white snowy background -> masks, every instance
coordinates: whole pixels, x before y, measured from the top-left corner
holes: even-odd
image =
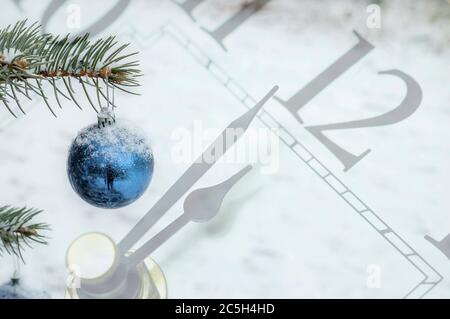
[[[69,244],[82,233],[100,230],[118,242],[190,164],[175,164],[170,157],[175,143],[171,134],[180,127],[192,130],[197,120],[206,128],[223,128],[246,109],[172,38],[164,37],[150,43],[147,36],[169,21],[177,26],[254,97],[261,97],[275,84],[280,86],[279,96],[287,99],[358,42],[351,30],[356,30],[375,46],[374,50],[305,106],[300,113],[307,126],[373,117],[393,109],[404,97],[404,84],[396,77],[377,75],[381,70],[400,69],[417,79],[423,91],[423,100],[417,112],[402,122],[389,126],[330,132],[326,135],[356,155],[371,148],[371,153],[345,174],[340,162],[275,101],[268,102],[267,109],[431,264],[445,279],[426,296],[440,298],[450,297],[450,260],[422,237],[429,235],[439,240],[450,233],[449,173],[450,97],[450,4],[444,0],[414,1],[377,1],[381,9],[381,29],[369,29],[366,25],[368,1],[273,0],[225,39],[228,52],[223,51],[200,27],[212,30],[239,10],[245,0],[208,0],[194,11],[195,23],[175,4],[168,0],[132,0],[126,10],[98,36],[114,34],[140,52],[139,57],[144,74],[139,97],[118,94],[117,117],[143,129],[151,140],[155,158],[155,173],[148,191],[133,205],[114,211],[98,209],[83,202],[71,189],[66,175],[66,162],[69,145],[80,129],[96,121],[96,116],[88,104],[81,112],[69,101],[54,119],[39,99],[27,105],[28,115],[15,119],[0,107],[0,204],[33,206],[46,210],[41,217],[52,226],[50,245],[27,251],[24,280],[28,286],[48,291],[53,298],[63,298],[67,273],[64,255]],[[284,145],[279,145],[279,171],[270,175],[261,174],[259,165],[230,193],[217,219],[208,224],[191,224],[151,256],[161,266],[167,278],[170,298],[256,297],[267,298],[347,298],[402,298],[424,277],[413,267]],[[45,23],[49,33],[81,32],[100,19],[117,1],[66,1]],[[50,1],[2,0],[0,28],[24,18],[40,21]],[[221,181],[246,164],[217,164],[195,187],[207,186]],[[182,212],[181,201],[146,235],[147,239]],[[68,27],[69,5],[77,5],[81,10],[80,28]],[[7,281],[11,267],[9,257],[0,258],[0,281]],[[373,265],[380,270],[380,288],[366,285]],[[252,128],[263,127],[260,121],[255,121]]]

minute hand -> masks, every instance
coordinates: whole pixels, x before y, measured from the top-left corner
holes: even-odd
[[[252,108],[244,114],[229,124],[221,134],[185,172],[169,189],[141,219],[122,240],[118,245],[120,255],[123,256],[128,250],[132,248],[141,237],[162,217],[217,161],[245,132],[254,118],[263,106],[275,93],[278,89],[278,86],[275,86]],[[235,129],[235,139],[230,143],[224,143],[227,133],[231,129]],[[207,162],[203,160],[210,155],[214,154],[213,158]],[[218,152],[216,150],[224,150]]]

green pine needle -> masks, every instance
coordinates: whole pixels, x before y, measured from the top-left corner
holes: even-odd
[[[47,244],[46,237],[40,232],[50,230],[49,225],[44,223],[34,223],[32,220],[43,211],[30,208],[16,208],[5,206],[0,208],[0,256],[5,252],[19,257],[23,260],[22,251],[25,246],[32,247],[32,243]]]
[[[68,35],[62,38],[49,34],[41,34],[39,25],[35,23],[28,26],[26,20],[0,30],[0,100],[10,113],[16,117],[9,103],[12,99],[23,114],[24,111],[19,101],[20,95],[31,99],[29,93],[33,92],[43,99],[51,113],[56,116],[45,92],[42,85],[44,81],[53,87],[52,93],[60,107],[60,96],[73,101],[79,108],[79,104],[75,99],[72,86],[67,86],[67,80],[74,79],[81,84],[80,92],[84,93],[94,110],[98,109],[93,105],[94,98],[91,98],[85,84],[92,86],[98,91],[102,89],[96,83],[102,82],[128,93],[135,94],[129,87],[139,87],[138,79],[142,72],[138,69],[139,61],[131,60],[137,53],[124,53],[129,44],[119,45],[114,36],[92,42],[87,34],[72,39]],[[108,102],[104,94],[100,94],[104,102]],[[100,106],[102,100],[98,99],[98,103]],[[58,87],[59,82],[65,84]]]

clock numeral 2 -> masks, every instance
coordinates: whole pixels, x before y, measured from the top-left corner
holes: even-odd
[[[200,4],[206,0],[187,0],[181,3],[175,1],[175,3],[187,13],[192,20],[196,21],[192,14],[192,11]]]
[[[369,153],[369,149],[359,155],[352,154],[334,142],[323,133],[328,131],[383,126],[398,123],[413,114],[418,108],[422,100],[422,91],[418,83],[409,75],[399,70],[389,70],[378,73],[392,75],[398,77],[405,82],[407,90],[405,98],[396,108],[384,114],[370,118],[361,120],[330,124],[306,126],[305,129],[321,142],[344,166],[344,171],[348,171]],[[273,97],[285,108],[302,124],[304,123],[298,112],[302,108],[323,90],[365,56],[374,49],[373,45],[356,32],[354,32],[358,39],[358,43],[312,80],[288,100],[284,100],[279,97]],[[203,28],[212,38],[218,42],[223,49],[227,50],[222,41],[271,0],[255,0],[251,2],[213,31],[209,31]],[[182,3],[176,2],[178,6],[182,9],[195,21],[192,13],[194,9],[207,0],[187,0]]]

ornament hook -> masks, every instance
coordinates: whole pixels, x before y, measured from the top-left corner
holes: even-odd
[[[98,126],[99,128],[104,127],[106,127],[106,125],[113,125],[115,122],[114,106],[115,100],[115,94],[114,85],[112,88],[112,103],[111,103],[109,91],[109,88],[108,75],[105,82],[106,86],[106,101],[107,99],[106,107],[100,106],[100,111],[97,116],[98,118]]]

